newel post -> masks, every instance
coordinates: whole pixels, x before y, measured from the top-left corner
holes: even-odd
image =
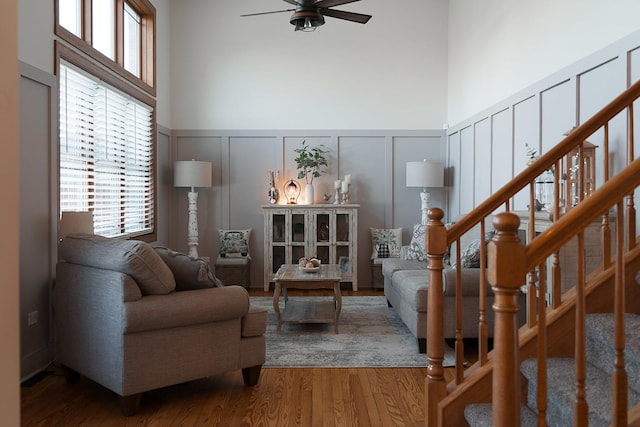
[[[525,245],[519,239],[517,232],[520,221],[517,215],[509,213],[500,213],[494,217],[493,224],[497,232],[488,246],[488,278],[495,296],[493,307],[495,315],[492,400],[493,426],[511,426],[520,425],[520,406],[521,402],[519,380],[518,328],[517,315],[519,310],[518,299],[520,288],[526,281]]]
[[[438,403],[446,397],[446,383],[444,379],[443,363],[444,357],[443,308],[443,281],[442,277],[443,259],[447,244],[447,231],[442,221],[444,214],[443,209],[433,208],[428,211],[428,221],[425,232],[425,245],[427,254],[428,272],[427,336],[427,344],[428,370],[425,382],[426,400],[426,425],[433,427],[438,425]]]

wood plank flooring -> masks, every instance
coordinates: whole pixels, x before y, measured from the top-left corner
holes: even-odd
[[[59,369],[52,366],[50,375],[30,387],[21,387],[21,426],[279,426],[424,426],[424,384],[427,368],[357,368],[329,369],[323,368],[263,369],[259,383],[253,387],[245,387],[239,371],[148,392],[144,394],[138,414],[128,418],[121,415],[117,398],[112,392],[85,378],[73,386],[67,385]],[[359,291],[356,295],[381,295],[380,291]],[[453,379],[452,369],[445,369],[446,380]],[[269,296],[265,291],[252,291],[250,295]],[[349,290],[344,295],[354,295]]]

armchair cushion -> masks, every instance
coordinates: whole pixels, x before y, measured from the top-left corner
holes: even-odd
[[[149,244],[141,241],[102,237],[97,235],[79,233],[67,235],[62,241],[58,249],[63,259],[71,263],[129,274],[136,282],[140,288],[142,295],[163,295],[174,291],[176,286],[173,274],[169,268]]]
[[[204,289],[183,292],[177,292],[169,296],[149,296],[134,302],[125,303],[126,333],[183,327],[187,326],[238,319],[247,314],[249,310],[249,296],[245,289],[239,286],[229,286],[225,287]]]
[[[174,276],[176,283],[176,291],[192,290],[210,288],[218,286],[222,286],[222,284],[215,276],[209,264],[203,258],[194,258],[187,255],[162,246],[155,246],[154,249],[171,270]]]

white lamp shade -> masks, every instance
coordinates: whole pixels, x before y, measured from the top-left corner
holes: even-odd
[[[174,164],[174,187],[211,187],[212,183],[212,166],[211,162],[191,160],[186,161],[176,161]]]
[[[59,238],[61,239],[70,234],[75,233],[79,233],[94,234],[93,212],[87,212],[63,211],[61,215],[59,231]]]
[[[417,162],[408,162],[406,165],[406,187],[439,188],[444,186],[444,165],[441,163],[434,163],[426,161],[421,161]]]

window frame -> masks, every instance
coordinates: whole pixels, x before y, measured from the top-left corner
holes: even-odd
[[[126,234],[120,237],[131,238],[148,242],[153,242],[157,240],[157,199],[158,195],[157,178],[157,108],[155,99],[144,92],[130,85],[73,49],[58,41],[55,41],[55,64],[57,84],[60,85],[59,78],[60,60],[62,59],[103,81],[107,84],[129,95],[152,108],[151,127],[152,153],[151,177],[154,187],[154,193],[152,206],[154,212],[151,231],[144,233],[138,233]],[[60,149],[59,129],[56,136],[58,152]],[[60,161],[58,157],[58,172],[60,167]],[[57,128],[59,125],[59,112],[58,114]],[[58,187],[58,195],[61,189]]]
[[[156,69],[155,65],[156,49],[156,42],[155,7],[147,0],[114,0],[115,10],[115,59],[111,59],[92,46],[92,0],[81,0],[81,19],[80,38],[59,24],[59,0],[54,0],[54,34],[77,49],[152,96],[156,96]],[[140,78],[124,68],[124,6],[125,2],[140,15],[141,23],[140,52]]]

